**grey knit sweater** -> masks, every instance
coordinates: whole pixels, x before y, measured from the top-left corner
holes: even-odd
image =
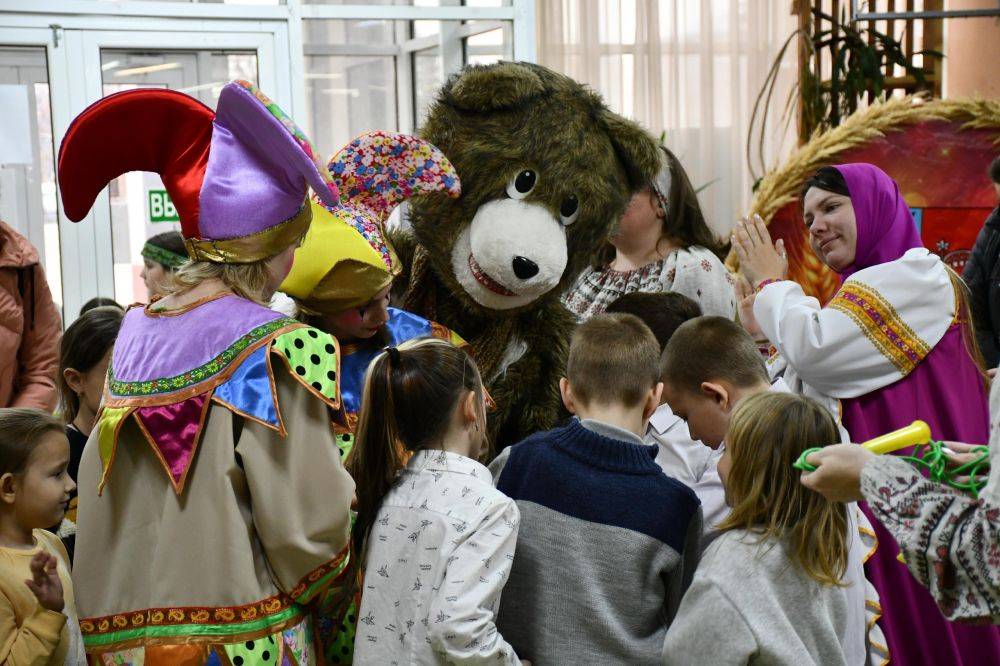
[[[663,663],[668,665],[793,664],[797,665],[820,664],[827,666],[864,662],[864,654],[849,658],[845,653],[849,632],[856,632],[859,640],[866,629],[860,615],[850,613],[850,599],[846,588],[818,584],[791,562],[783,542],[772,540],[757,543],[759,538],[739,529],[722,533],[706,551],[693,581],[668,632],[663,649]]]

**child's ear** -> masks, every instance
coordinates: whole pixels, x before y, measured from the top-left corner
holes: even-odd
[[[700,386],[703,395],[713,401],[723,412],[729,412],[731,397],[729,391],[723,384],[712,382],[703,382]]]
[[[663,382],[659,382],[649,391],[643,411],[643,421],[646,422],[660,406],[664,386]]]
[[[84,389],[84,382],[83,373],[73,368],[67,368],[63,370],[63,376],[70,389],[75,393],[80,394]]]
[[[8,472],[0,476],[0,502],[12,505],[15,501],[16,492],[15,489],[15,479],[13,474]]]
[[[479,406],[478,408],[479,398],[475,391],[469,391],[462,401],[461,407],[463,420],[466,425],[470,425],[478,420],[479,416]]]
[[[571,386],[566,377],[561,377],[559,383],[559,388],[563,403],[567,410],[572,414],[576,414],[577,410]]]

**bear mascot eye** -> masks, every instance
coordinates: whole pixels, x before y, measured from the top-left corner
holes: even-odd
[[[574,194],[565,197],[560,206],[560,221],[564,226],[568,226],[575,222],[579,214],[580,207],[578,197]]]
[[[535,172],[531,170],[521,170],[508,184],[506,190],[507,195],[511,198],[517,200],[524,199],[535,187],[537,180],[537,176]]]

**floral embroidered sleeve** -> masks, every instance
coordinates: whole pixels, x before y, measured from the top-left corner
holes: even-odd
[[[711,316],[720,316],[732,319],[736,316],[736,303],[733,278],[726,267],[714,254],[703,248],[692,248],[686,251],[676,253],[674,261],[665,262],[666,271],[663,280],[663,289],[687,296],[698,303],[704,315]]]
[[[514,650],[498,632],[495,620],[503,587],[509,575],[514,554],[519,521],[519,511],[512,499],[492,506],[478,526],[468,525],[470,532],[457,546],[447,561],[447,566],[440,592],[435,596],[429,616],[429,637],[432,648],[445,664],[521,664]]]
[[[991,481],[978,499],[926,479],[904,461],[888,456],[876,456],[864,466],[861,479],[861,489],[872,510],[897,541],[907,567],[920,583],[928,588],[946,617],[953,620],[985,620],[994,623],[1000,622],[1000,473],[993,471]]]

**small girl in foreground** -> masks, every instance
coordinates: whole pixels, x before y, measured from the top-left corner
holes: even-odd
[[[718,526],[722,534],[704,554],[692,584],[682,602],[664,643],[664,664],[824,663],[857,665],[867,663],[863,564],[859,549],[850,547],[849,535],[857,534],[849,518],[849,507],[805,490],[798,482],[799,472],[791,466],[805,449],[839,442],[838,428],[828,411],[808,398],[793,394],[769,392],[745,398],[734,412],[728,432],[725,452],[717,466],[732,513]]]
[[[69,446],[61,423],[49,414],[33,409],[0,409],[0,664],[76,664],[84,662],[84,651],[73,598],[68,556],[59,539],[44,529],[62,519],[75,485],[67,472],[70,456]]]
[[[353,535],[355,550],[364,556],[366,572],[355,646],[355,662],[389,664],[487,663],[520,665],[515,652],[496,630],[495,615],[514,555],[519,516],[516,504],[493,487],[490,472],[476,460],[484,446],[486,429],[484,391],[476,364],[466,352],[441,339],[420,339],[389,348],[375,358],[366,375],[356,443],[347,467],[357,482],[358,516]],[[404,468],[401,448],[413,454]]]

